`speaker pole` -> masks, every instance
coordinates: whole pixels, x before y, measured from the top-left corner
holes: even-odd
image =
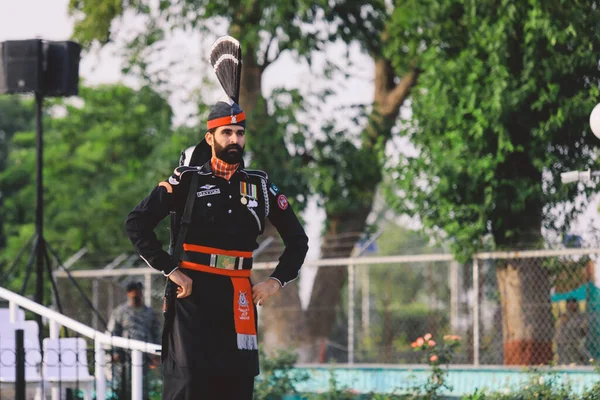
[[[37,238],[35,251],[36,255],[36,273],[37,277],[35,297],[35,301],[39,304],[44,304],[44,288],[43,284],[45,252],[45,241],[43,235],[43,175],[42,171],[43,161],[43,93],[35,91],[36,107],[36,175],[36,234]],[[42,323],[41,316],[37,314],[40,336],[42,335]]]

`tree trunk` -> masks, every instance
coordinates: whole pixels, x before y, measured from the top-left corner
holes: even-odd
[[[504,363],[510,365],[534,365],[548,363],[552,358],[552,342],[554,327],[554,319],[551,311],[550,278],[540,259],[514,259],[503,262],[497,266],[497,276],[501,299],[504,353]],[[503,189],[504,195],[496,198],[496,207],[492,216],[492,230],[497,247],[501,249],[516,250],[537,246],[543,239],[541,235],[542,215],[544,204],[542,185],[542,173],[538,166],[533,165],[532,158],[526,150],[508,154],[506,160],[496,168],[496,179],[500,182],[516,182],[511,186]],[[513,145],[527,148],[533,127],[526,114],[513,115],[508,127]],[[525,187],[521,182],[533,182]]]
[[[552,342],[554,334],[554,326],[550,300],[550,282],[548,273],[541,264],[541,259],[522,259],[520,260],[512,260],[504,266],[497,268],[497,278],[501,299],[502,321],[504,349],[504,364],[509,365],[536,365],[549,363],[553,359]]]

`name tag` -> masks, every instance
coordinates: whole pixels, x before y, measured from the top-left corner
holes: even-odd
[[[207,196],[221,194],[220,189],[217,188],[217,189],[206,190],[198,192],[197,191],[197,196],[198,198]]]

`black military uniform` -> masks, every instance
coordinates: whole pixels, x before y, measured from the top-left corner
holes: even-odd
[[[239,168],[229,181],[214,175],[211,170],[211,164],[209,160],[201,167],[178,167],[170,178],[157,186],[127,217],[126,230],[137,251],[149,265],[167,275],[175,269],[177,264],[162,247],[153,231],[157,224],[171,212],[182,215],[192,175],[200,174],[190,227],[185,242],[182,267],[193,280],[193,291],[190,297],[176,300],[174,320],[163,339],[164,365],[165,374],[174,368],[191,369],[205,375],[255,376],[259,374],[257,349],[245,350],[238,348],[234,323],[233,285],[229,276],[184,267],[184,265],[196,264],[219,270],[219,255],[224,251],[251,252],[258,247],[256,239],[263,232],[267,218],[276,227],[286,246],[279,263],[271,276],[283,286],[296,279],[308,249],[306,234],[285,197],[262,171]],[[252,266],[252,257],[235,257],[233,270],[249,270]]]
[[[252,297],[250,278],[253,251],[258,247],[257,237],[264,232],[267,219],[275,226],[284,242],[285,249],[271,277],[283,286],[296,279],[308,249],[308,238],[285,197],[263,171],[245,169],[243,163],[229,164],[211,155],[217,153],[203,140],[189,154],[183,153],[180,165],[168,179],[160,183],[129,215],[126,222],[126,230],[137,251],[150,266],[168,275],[178,268],[193,280],[191,296],[176,299],[174,291],[167,290],[168,308],[163,336],[163,363],[164,383],[163,398],[167,400],[216,399],[246,400],[251,398],[254,378],[259,373],[256,310]],[[227,97],[212,107],[207,123],[207,130],[214,135],[218,128],[233,125],[245,127],[245,115],[238,104],[241,69],[241,48],[237,40],[228,36],[217,39],[211,51],[210,61]],[[164,251],[153,230],[160,221],[170,213],[172,217],[172,230],[178,232],[171,254]],[[185,229],[178,228],[182,220]],[[213,165],[220,170],[212,171]]]

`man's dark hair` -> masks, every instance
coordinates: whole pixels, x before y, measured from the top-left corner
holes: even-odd
[[[142,290],[143,288],[143,286],[141,282],[131,282],[127,284],[126,288],[126,292],[128,292],[136,290]]]

